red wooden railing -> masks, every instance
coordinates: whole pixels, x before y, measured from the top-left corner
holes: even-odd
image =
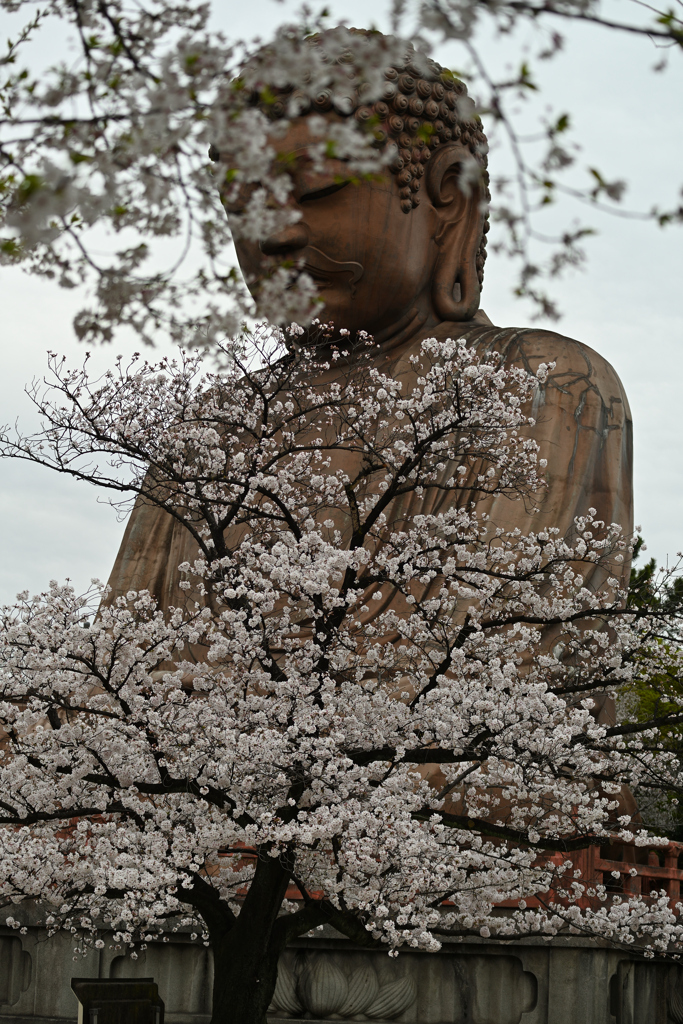
[[[567,888],[573,877],[573,870],[580,870],[581,876],[577,881],[589,886],[600,884],[605,886],[608,896],[619,896],[626,899],[631,895],[641,895],[647,898],[657,898],[663,889],[669,899],[670,908],[678,913],[677,905],[681,899],[683,876],[683,843],[670,841],[667,847],[650,848],[621,843],[602,846],[592,846],[568,855],[558,853],[549,858],[560,866],[566,859],[572,863],[572,869],[564,875],[559,888]],[[557,898],[551,893],[541,898],[527,897],[524,901],[528,907],[537,907]],[[577,901],[578,905],[584,908],[595,903],[596,899],[586,896]],[[498,904],[502,908],[514,908],[518,906],[518,900],[509,900]]]
[[[631,844],[589,848],[576,859],[576,867],[580,868],[584,877],[592,879],[602,875],[601,880],[610,893],[651,895],[665,889],[673,909],[681,896],[681,883],[683,879],[683,843],[669,842],[668,847],[651,848],[637,847]],[[614,877],[618,871],[619,877]]]
[[[572,861],[572,869],[564,876],[562,886],[572,880],[572,870],[578,869],[581,873],[580,883],[591,885],[600,884],[604,885],[609,895],[618,895],[626,898],[634,893],[647,897],[658,897],[663,889],[667,893],[671,909],[677,912],[676,907],[682,897],[683,869],[683,843],[670,841],[667,847],[650,848],[638,847],[633,844],[614,844],[607,846],[592,846],[569,855],[558,853],[549,858],[559,865],[566,860]],[[541,900],[534,897],[524,898],[527,907],[537,907],[555,897],[550,894]],[[290,884],[285,897],[289,900],[300,900],[302,896],[296,885]],[[518,906],[517,899],[499,903],[500,908],[514,908]],[[254,858],[252,850],[246,850],[241,860],[243,865]],[[595,901],[587,897],[578,900],[579,906],[587,906]]]

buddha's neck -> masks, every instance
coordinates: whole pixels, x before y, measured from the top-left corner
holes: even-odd
[[[374,341],[381,349],[382,353],[388,353],[413,340],[426,329],[436,325],[433,316],[414,307],[397,321],[374,335]]]
[[[442,322],[432,314],[422,312],[418,308],[414,308],[389,327],[375,334],[374,339],[382,354],[394,355],[397,350],[423,337],[430,331],[438,329]],[[483,326],[493,326],[491,321],[483,310],[479,308],[472,319],[462,323],[463,330],[474,325]]]
[[[437,331],[442,322],[431,313],[413,307],[405,314],[390,325],[373,334],[375,358],[394,360],[400,353],[401,349],[409,348],[412,344],[425,337],[431,331]],[[491,321],[482,310],[478,310],[472,320],[462,323],[463,330],[474,325],[491,325]],[[338,339],[317,348],[323,360],[329,352],[340,347],[340,341]],[[347,355],[348,361],[353,362],[357,357],[355,353]],[[340,361],[346,362],[347,358]]]

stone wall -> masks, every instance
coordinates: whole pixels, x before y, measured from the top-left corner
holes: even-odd
[[[501,946],[474,941],[448,944],[437,954],[406,952],[392,960],[383,952],[360,951],[330,929],[285,951],[271,1011],[272,1024],[301,1020],[420,1024],[683,1024],[683,969],[627,957],[624,953],[575,940],[523,941]],[[0,929],[0,1024],[54,1024],[76,1020],[77,1003],[69,984],[71,977],[154,977],[165,1004],[167,1024],[209,1024],[213,966],[210,952],[181,933],[147,949],[136,962],[107,947],[74,962],[71,937],[63,933],[49,940],[39,927],[29,927],[27,935]]]

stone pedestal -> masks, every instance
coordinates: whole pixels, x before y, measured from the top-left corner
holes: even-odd
[[[270,1016],[273,1024],[304,1020],[314,1022],[340,1021],[409,1024],[683,1024],[683,969],[574,939],[526,940],[501,945],[479,940],[445,944],[440,953],[403,952],[394,960],[381,951],[361,951],[329,928],[285,951]],[[166,1024],[209,1024],[213,967],[210,951],[180,932],[169,937],[169,942],[153,944],[135,961],[108,946],[74,962],[72,937],[62,933],[50,939],[36,925],[25,936],[6,929],[0,931],[0,1024],[60,1024],[77,1021],[77,1001],[70,985],[71,978],[153,978],[164,1002]]]

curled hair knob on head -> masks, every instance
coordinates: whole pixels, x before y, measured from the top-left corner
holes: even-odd
[[[300,90],[279,86],[269,88],[266,100],[261,92],[253,94],[251,101],[274,119],[292,116],[292,105],[303,113],[310,109],[319,112],[333,111],[342,116],[354,116],[358,124],[373,135],[375,145],[398,144],[398,150],[389,163],[391,173],[400,174],[409,167],[422,167],[432,154],[454,139],[467,148],[480,170],[480,197],[485,204],[489,199],[486,138],[465,85],[449,71],[408,45],[403,59],[383,69],[385,82],[380,99],[371,104],[363,94],[369,87],[358,70],[354,81],[355,60],[353,50],[353,38],[368,35],[364,31],[350,29],[348,49],[339,53],[336,34],[334,55],[325,55],[326,64],[349,67],[349,94],[342,97],[325,88],[306,105]],[[421,172],[411,173],[411,182],[400,188],[401,209],[407,214],[419,204]],[[481,285],[486,254],[486,227],[480,239],[476,262],[476,273]],[[325,47],[326,32],[305,39],[305,45]],[[413,149],[420,149],[420,157],[413,157]]]

